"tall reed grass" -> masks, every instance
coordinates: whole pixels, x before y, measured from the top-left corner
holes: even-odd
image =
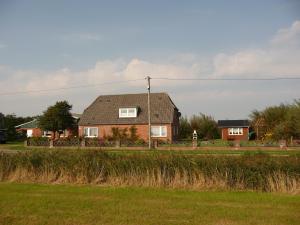
[[[187,156],[175,154],[158,154],[160,153],[124,155],[108,153],[96,150],[42,150],[15,154],[0,153],[0,181],[29,182],[56,183],[97,184],[123,186],[123,185],[146,186],[200,189],[224,189],[247,190],[256,190],[268,192],[299,192],[300,184],[300,159],[299,155],[295,155],[287,157],[274,157],[263,154],[236,156]]]

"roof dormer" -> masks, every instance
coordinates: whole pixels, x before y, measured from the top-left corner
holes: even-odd
[[[133,118],[137,117],[137,107],[133,107],[129,108],[119,108],[119,118]]]

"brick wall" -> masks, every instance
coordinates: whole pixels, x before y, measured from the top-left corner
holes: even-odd
[[[43,135],[43,131],[39,128],[21,128],[19,129],[16,130],[20,132],[25,132],[23,133],[27,134],[27,130],[32,130],[32,137],[42,137]],[[61,134],[60,137],[70,137],[75,136],[77,135],[77,131],[71,130],[72,129],[68,129],[66,130],[65,130],[64,134]],[[53,136],[52,132],[50,132],[51,134],[51,138],[53,138]]]
[[[42,132],[41,129],[37,128],[32,128],[24,129],[26,128],[21,128],[16,130],[19,132],[25,132],[23,133],[27,134],[27,130],[32,130],[32,137],[40,137],[42,136]]]
[[[34,128],[33,131],[33,137],[41,137],[42,136],[42,132],[41,129],[37,128]]]
[[[106,136],[110,136],[112,135],[111,131],[112,127],[117,127],[121,129],[127,128],[129,134],[129,128],[133,125],[98,125],[94,126],[79,126],[79,130],[78,132],[79,136],[83,136],[84,134],[84,127],[97,127],[98,129],[98,137],[101,138],[105,137]],[[137,129],[137,134],[139,137],[140,138],[145,140],[146,142],[148,139],[148,125],[146,124],[142,124],[140,125],[134,125]],[[170,124],[152,124],[152,126],[167,126],[167,137],[162,137],[156,138],[154,139],[158,139],[166,141],[173,141],[173,134],[172,125]]]
[[[243,135],[229,135],[228,129],[230,128],[222,128],[222,139],[225,140],[246,140],[244,141],[248,140],[249,130],[249,128],[245,127],[243,129]]]

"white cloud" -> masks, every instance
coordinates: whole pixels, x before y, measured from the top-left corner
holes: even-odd
[[[142,79],[148,76],[158,77],[179,78],[223,77],[259,77],[293,75],[300,75],[300,48],[290,48],[288,43],[300,42],[298,38],[300,27],[300,21],[296,21],[288,28],[280,30],[274,37],[271,45],[265,48],[259,49],[248,49],[239,51],[231,54],[219,53],[211,59],[201,60],[194,54],[183,53],[170,58],[164,62],[152,62],[136,58],[129,60],[119,59],[98,61],[95,66],[87,70],[81,71],[72,71],[67,68],[51,72],[19,70],[15,71],[11,70],[10,78],[6,81],[11,85],[2,85],[2,90],[11,90],[10,86],[13,84],[17,90],[33,90],[59,88],[67,87],[73,85],[95,84],[100,83],[138,79]],[[174,86],[174,82],[159,81],[156,85],[161,86],[169,84]],[[281,48],[274,47],[275,43],[280,43],[286,48],[280,47]],[[129,83],[128,85],[136,84],[140,85],[143,81],[139,83]],[[176,84],[182,85],[186,82],[177,82]],[[207,61],[212,61],[209,66]],[[15,81],[12,84],[11,80]]]
[[[149,77],[153,75],[163,77],[168,77],[172,78],[185,76],[186,77],[193,77],[193,67],[178,66],[173,64],[161,64],[153,63],[135,58],[127,62],[121,59],[98,61],[93,68],[84,71],[74,72],[67,68],[51,72],[22,70],[12,71],[14,70],[8,71],[7,77],[9,78],[0,83],[1,92],[11,92],[11,90],[17,91],[32,91],[52,89],[65,88],[72,86],[89,85],[93,85],[130,80],[142,79],[149,75]],[[145,81],[141,81],[139,82],[134,82],[126,84],[127,87],[134,86],[141,86]],[[109,91],[112,86],[107,85],[105,86],[101,86],[101,91]],[[160,86],[165,85],[166,82],[160,82],[156,85]],[[32,95],[38,96],[40,93],[33,92]],[[49,92],[48,95],[55,95],[55,92]],[[113,86],[120,86],[119,83]]]
[[[25,89],[26,91],[37,90],[55,89],[58,88],[64,88],[70,85],[71,81],[70,83],[72,77],[70,72],[69,69],[65,68],[64,69],[57,71],[56,71],[45,76],[41,76],[40,74],[36,74],[32,75],[30,80],[26,83]],[[37,95],[36,92],[35,95]]]
[[[7,66],[3,65],[0,64],[0,72],[2,72],[6,70]]]
[[[287,43],[289,45],[295,44],[299,45],[300,43],[300,21],[295,21],[292,25],[292,26],[287,28],[281,29],[280,29],[270,42],[274,45],[285,45],[286,47]]]
[[[123,73],[125,78],[128,79],[139,79],[147,77],[145,76],[176,78],[188,78],[195,77],[196,73],[193,68],[194,67],[188,66],[165,63],[153,63],[146,61],[142,60],[135,58],[137,59],[132,59],[127,65]],[[160,82],[160,85],[165,85],[166,82]]]
[[[93,68],[87,71],[82,71],[81,74],[86,77],[87,81],[91,84],[95,83],[96,81],[97,83],[112,82],[118,80],[122,80],[124,79],[122,75],[124,69],[126,65],[126,64],[123,60],[119,59],[115,60],[110,60],[98,61]]]
[[[275,36],[271,39],[271,45],[260,49],[251,49],[243,50],[230,54],[221,53],[215,56],[214,61],[214,76],[239,77],[243,77],[247,76],[252,77],[287,76],[300,76],[300,21],[296,21],[288,28],[279,30]]]
[[[300,76],[300,58],[299,31],[300,21],[295,21],[290,28],[279,30],[266,47],[254,49],[246,49],[231,53],[220,53],[212,57],[204,58],[194,54],[185,53],[176,55],[156,62],[138,58],[107,60],[98,61],[92,68],[80,71],[73,71],[68,68],[51,71],[17,70],[0,65],[0,93],[61,88],[82,85],[94,85],[104,83],[140,79],[150,76],[155,77],[182,78],[234,77],[241,78],[245,77],[294,76]],[[211,112],[221,118],[224,107],[232,108],[236,105],[230,105],[233,101],[239,105],[240,110],[236,111],[232,118],[239,114],[243,113],[242,108],[249,113],[249,108],[255,109],[255,106],[246,104],[259,96],[260,101],[274,101],[280,99],[298,97],[297,92],[300,88],[298,83],[289,83],[290,87],[276,85],[276,94],[272,94],[275,88],[266,84],[260,84],[261,87],[245,84],[240,89],[240,84],[229,84],[225,82],[218,82],[210,83],[206,82],[153,80],[154,91],[160,91],[169,92],[175,99],[176,104],[181,108],[183,113]],[[84,89],[74,89],[64,92],[31,93],[27,98],[29,102],[35,99],[41,99],[49,105],[50,98],[54,100],[69,99],[73,103],[78,112],[82,111],[98,94],[141,92],[145,91],[146,81],[135,82],[97,86]],[[15,108],[19,107],[19,111],[25,110],[21,101]],[[45,108],[32,109],[36,115]],[[92,40],[94,36],[81,36]],[[7,107],[11,107],[7,99],[7,104],[1,104]],[[31,109],[27,109],[29,113]]]
[[[243,75],[241,74],[247,75],[251,75],[259,73],[266,64],[270,63],[270,59],[271,60],[266,52],[262,50],[247,50],[239,52],[230,55],[222,53],[215,56],[214,61],[214,69],[215,67],[214,76],[230,76]]]

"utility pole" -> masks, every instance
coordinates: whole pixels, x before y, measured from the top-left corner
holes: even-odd
[[[150,103],[150,78],[151,80],[150,76],[148,76],[146,77],[147,81],[148,97],[148,135],[149,143],[148,148],[151,149],[151,118]]]

